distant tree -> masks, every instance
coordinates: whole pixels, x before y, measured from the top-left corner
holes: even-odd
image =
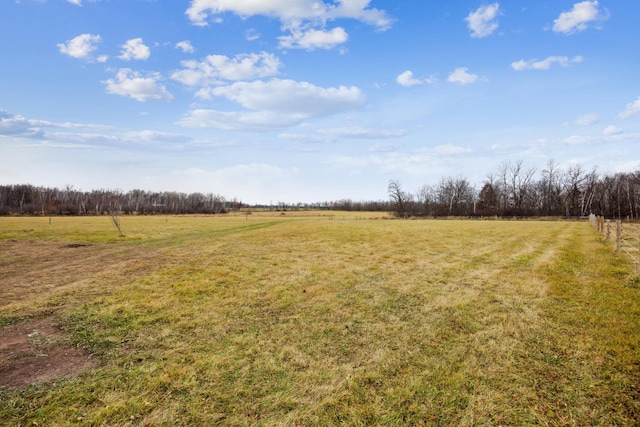
[[[503,187],[502,203],[505,214],[512,215],[521,215],[526,214],[527,207],[525,203],[527,200],[528,193],[531,189],[532,180],[535,174],[535,167],[524,171],[522,159],[514,163],[510,162],[504,162],[499,169],[499,175],[501,183]]]
[[[395,211],[396,215],[400,218],[406,218],[409,213],[409,205],[411,197],[406,193],[402,189],[400,183],[396,180],[390,180],[388,184],[388,194],[391,200],[391,203]]]
[[[465,178],[459,177],[442,178],[436,189],[436,196],[439,206],[441,214],[452,216],[472,215],[475,198],[475,190]]]
[[[538,184],[538,192],[540,196],[540,214],[547,216],[552,215],[561,215],[563,206],[563,173],[557,163],[553,159],[548,161],[541,173],[541,178]]]
[[[434,186],[425,184],[419,189],[417,197],[417,202],[418,206],[417,209],[419,214],[425,216],[436,216],[438,211],[437,196],[437,192]]]

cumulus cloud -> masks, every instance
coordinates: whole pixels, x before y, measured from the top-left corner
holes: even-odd
[[[147,60],[150,56],[150,51],[149,47],[144,44],[141,38],[129,39],[122,47],[122,50],[121,54],[118,58],[125,60]]]
[[[640,98],[639,96],[637,100],[633,102],[628,104],[625,110],[619,114],[619,118],[626,119],[640,114]]]
[[[143,102],[151,100],[172,100],[173,96],[168,92],[166,88],[158,83],[160,76],[158,73],[151,73],[144,77],[137,72],[127,69],[120,69],[117,73],[115,78],[104,81],[107,93],[123,96],[128,96],[138,101]]]
[[[530,70],[549,70],[554,63],[566,68],[571,64],[583,62],[583,56],[575,56],[572,58],[565,56],[550,56],[542,60],[533,59],[528,61],[522,60],[510,64],[512,68],[517,71]]]
[[[574,4],[572,9],[569,11],[561,13],[559,17],[554,21],[553,30],[555,32],[567,34],[572,34],[586,30],[589,26],[590,23],[601,21],[608,19],[608,13],[600,11],[599,6],[599,2],[596,0],[588,0]]]
[[[344,0],[334,3],[328,3],[316,0],[274,0],[252,1],[218,0],[192,0],[186,14],[195,25],[205,25],[209,16],[215,16],[229,12],[242,17],[261,15],[276,18],[286,25],[299,25],[306,22],[319,23],[342,18],[354,19],[376,27],[381,30],[389,29],[393,21],[384,11],[369,7],[370,0]]]
[[[422,84],[424,82],[418,79],[414,78],[413,72],[409,70],[407,70],[402,73],[396,77],[396,82],[400,85],[405,87],[409,87]]]
[[[307,31],[300,31],[294,28],[291,35],[278,37],[280,47],[285,48],[305,49],[310,51],[317,49],[331,49],[338,45],[345,43],[348,39],[348,35],[343,28],[338,27],[329,31],[312,29]]]
[[[220,84],[226,81],[234,81],[249,80],[277,75],[281,66],[279,59],[275,56],[265,52],[238,55],[232,58],[222,55],[210,55],[201,61],[190,60],[180,62],[184,69],[174,72],[171,76],[171,78],[189,86],[206,86],[214,84]]]
[[[453,83],[464,85],[473,83],[479,80],[479,76],[468,72],[468,68],[464,67],[459,67],[449,74],[447,81]]]
[[[175,48],[180,49],[185,53],[193,53],[195,50],[190,41],[187,40],[176,43]]]
[[[472,12],[465,18],[472,37],[477,38],[481,38],[491,35],[498,27],[497,18],[499,14],[499,3],[496,2],[492,4],[483,6]]]
[[[218,0],[192,0],[186,14],[194,25],[205,26],[210,18],[221,23],[221,15],[225,13],[232,13],[244,18],[257,15],[278,19],[282,24],[281,29],[291,34],[279,37],[280,47],[285,48],[294,48],[311,50],[316,49],[330,49],[348,41],[348,36],[345,30],[339,27],[326,31],[325,26],[327,22],[339,19],[353,19],[370,25],[381,31],[389,29],[393,21],[384,10],[369,7],[370,0],[344,0],[328,2],[315,0],[275,0],[253,1]]]
[[[227,112],[213,110],[199,109],[190,112],[178,123],[184,126],[214,128],[230,130],[253,130],[276,129],[298,124],[305,120],[353,110],[359,108],[364,104],[365,98],[360,89],[353,87],[322,88],[309,83],[290,80],[273,79],[269,81],[240,82],[210,89],[210,95],[226,98],[247,110]]]
[[[93,52],[97,50],[97,44],[101,42],[101,35],[86,34],[82,34],[71,39],[64,43],[56,44],[60,51],[60,52],[68,56],[79,59],[92,60],[93,58]]]
[[[322,88],[306,82],[299,82],[292,80],[274,79],[268,82],[259,81],[251,82],[238,82],[231,85],[214,88],[212,92],[215,96],[220,96],[236,102],[246,108],[256,110],[264,110],[291,114],[298,113],[310,117],[324,116],[339,111],[350,110],[361,106],[364,102],[364,96],[360,89],[354,87]]]

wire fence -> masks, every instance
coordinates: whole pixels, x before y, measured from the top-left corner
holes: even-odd
[[[605,237],[605,241],[611,242],[615,242],[616,252],[621,252],[625,254],[631,259],[635,266],[635,270],[636,274],[640,274],[640,225],[631,223],[626,223],[621,220],[615,220],[605,219],[604,217],[591,214],[589,218],[590,223],[597,231]]]

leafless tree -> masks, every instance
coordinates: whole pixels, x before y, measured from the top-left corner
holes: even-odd
[[[409,209],[410,196],[402,190],[400,183],[396,180],[390,180],[388,184],[388,193],[397,216],[401,218],[406,218],[409,213]]]
[[[459,177],[442,178],[437,188],[437,198],[443,214],[459,216],[462,215],[472,215],[475,201],[475,190],[465,178]]]
[[[531,184],[536,171],[534,167],[524,171],[522,159],[514,163],[510,162],[505,162],[500,166],[499,175],[504,189],[503,202],[503,206],[506,213],[521,215],[524,214],[524,210],[527,192],[531,190]]]

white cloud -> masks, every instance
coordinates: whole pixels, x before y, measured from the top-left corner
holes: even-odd
[[[468,27],[471,32],[471,37],[480,38],[488,36],[494,32],[499,27],[496,19],[499,14],[499,4],[498,2],[488,5],[482,6],[475,11],[470,13],[464,20],[467,21]]]
[[[319,117],[341,111],[351,110],[358,108],[364,104],[364,95],[359,88],[341,86],[337,88],[322,88],[306,82],[299,82],[292,80],[274,79],[268,82],[259,81],[251,82],[238,82],[228,86],[217,87],[212,90],[212,95],[224,97],[252,110],[263,110],[291,114],[301,114],[308,117]]]
[[[143,77],[137,72],[127,69],[120,69],[117,73],[116,77],[103,82],[106,86],[107,93],[123,96],[129,96],[138,101],[143,102],[150,100],[172,100],[173,96],[168,92],[166,88],[158,83],[160,76],[158,73],[150,73],[147,77]]]
[[[264,131],[280,129],[298,124],[306,118],[303,114],[287,114],[289,115],[266,111],[251,111],[235,112],[221,111],[206,109],[196,109],[188,112],[177,124],[186,127],[216,129],[234,131]]]
[[[82,0],[66,0],[70,3],[75,5],[82,6]]]
[[[603,135],[608,136],[617,135],[623,133],[623,130],[613,125],[608,125],[603,131]]]
[[[60,51],[60,52],[73,58],[91,60],[92,58],[92,54],[97,48],[97,44],[102,41],[100,35],[86,34],[82,34],[64,43],[56,44]]]
[[[281,30],[290,34],[279,37],[279,44],[281,48],[304,49],[308,50],[321,49],[331,49],[344,43],[348,40],[348,33],[341,27],[325,30],[327,22],[339,19],[353,19],[371,25],[381,32],[390,28],[393,22],[384,10],[369,7],[370,0],[340,0],[328,2],[316,0],[273,0],[255,1],[219,0],[192,0],[186,14],[194,25],[205,26],[210,17],[215,22],[222,22],[221,14],[232,13],[244,18],[259,15],[277,19],[281,22]],[[249,41],[257,38],[254,31],[246,36]]]
[[[98,130],[103,131],[112,129],[107,126],[74,123],[68,122],[54,122],[43,120],[29,119],[19,115],[12,114],[4,110],[0,110],[0,136],[14,136],[24,138],[49,139],[56,139],[56,135],[64,136],[58,140],[71,142],[72,136],[83,134],[67,133],[51,133],[51,129],[63,129],[67,131],[85,131],[89,130],[94,131]]]
[[[200,62],[194,60],[182,61],[181,65],[185,68],[175,72],[171,75],[173,79],[190,86],[205,86],[215,84],[220,84],[225,81],[234,81],[249,80],[277,75],[281,66],[279,59],[275,56],[266,52],[236,55],[233,59],[223,55],[210,55]]]
[[[353,110],[361,107],[365,100],[364,94],[357,87],[321,88],[306,82],[274,79],[268,82],[259,81],[251,82],[238,82],[231,85],[213,88],[208,91],[211,95],[225,98],[238,104],[247,110],[238,112],[229,112],[201,109],[191,111],[178,123],[182,126],[212,128],[231,130],[260,130],[277,129],[298,124],[305,120]]]
[[[195,25],[206,25],[207,18],[230,12],[242,17],[261,15],[275,18],[281,21],[285,27],[299,27],[305,24],[322,24],[327,21],[345,18],[354,19],[376,27],[380,30],[385,30],[391,27],[392,21],[385,11],[369,7],[370,0],[344,0],[328,3],[316,0],[276,0],[266,1],[208,0],[192,0],[186,14]]]
[[[639,96],[637,100],[633,102],[628,104],[625,111],[621,112],[619,115],[620,118],[625,119],[629,118],[633,116],[638,115],[640,114],[640,98]]]
[[[589,24],[595,21],[600,21],[608,19],[608,13],[602,13],[599,9],[599,2],[596,0],[591,1],[587,0],[574,4],[572,10],[561,13],[559,17],[555,20],[554,20],[553,31],[556,32],[568,34],[572,34],[583,31],[588,28]]]
[[[331,49],[338,45],[345,43],[348,39],[348,35],[343,28],[338,27],[329,31],[312,29],[305,31],[300,31],[293,28],[291,35],[283,36],[279,37],[280,48],[295,48],[308,50],[323,49]]]
[[[161,144],[182,145],[192,141],[192,138],[188,136],[172,133],[150,130],[144,130],[140,131],[127,131],[118,136],[119,139],[128,144],[133,143],[141,145],[153,145],[155,146]]]
[[[449,74],[447,81],[451,83],[455,83],[463,85],[470,84],[475,82],[479,80],[479,76],[468,72],[468,68],[464,67],[459,67]]]
[[[255,29],[251,28],[253,29],[248,29],[245,33],[245,37],[247,41],[254,41],[259,39],[260,37],[260,35]]]
[[[582,126],[589,126],[599,122],[600,120],[599,116],[597,114],[593,113],[589,113],[578,117],[574,120],[573,124],[575,125]]]
[[[186,40],[176,43],[175,47],[182,50],[185,53],[193,53],[195,50],[190,41]]]
[[[4,110],[0,110],[0,136],[17,136],[30,138],[42,136],[43,134],[42,130],[32,121],[18,115],[14,115]]]
[[[576,56],[572,58],[565,56],[550,56],[542,60],[538,60],[534,59],[526,61],[522,60],[512,63],[511,66],[515,71],[532,70],[548,70],[555,63],[559,64],[561,67],[565,68],[572,64],[583,62],[583,56]]]
[[[127,41],[122,47],[122,53],[118,58],[125,60],[147,60],[150,56],[150,51],[149,47],[144,44],[142,38],[135,38]]]
[[[407,70],[396,77],[396,82],[400,85],[405,87],[409,87],[423,84],[423,81],[422,81],[413,77],[413,72],[409,70]]]

